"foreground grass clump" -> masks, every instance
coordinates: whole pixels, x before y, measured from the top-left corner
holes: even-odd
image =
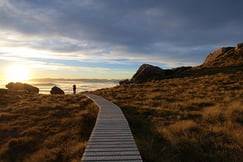
[[[113,88],[100,90],[93,92],[112,101],[121,107],[127,118],[133,132],[144,161],[184,161],[188,162],[193,161],[233,161],[238,162],[243,161],[243,82],[243,72],[239,71],[231,74],[219,74],[203,76],[169,79],[159,81],[155,81],[138,84],[130,84],[119,86]]]
[[[97,113],[97,107],[88,99],[81,95],[13,95],[1,94],[0,99],[0,162],[17,161],[31,162],[36,161],[80,161],[83,152],[95,122]]]

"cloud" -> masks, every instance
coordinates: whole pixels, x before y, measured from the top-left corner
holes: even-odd
[[[202,63],[207,54],[221,46],[231,46],[242,41],[243,33],[243,23],[242,19],[243,11],[241,7],[243,4],[242,0],[236,0],[233,2],[229,0],[207,0],[201,1],[187,0],[183,1],[177,0],[166,0],[162,1],[156,0],[125,0],[119,1],[107,0],[103,1],[97,0],[73,0],[69,1],[61,0],[43,1],[35,0],[2,0],[0,3],[0,45],[5,48],[0,49],[1,54],[0,59],[13,58],[24,58],[32,60],[37,59],[50,59],[49,63],[56,63],[66,60],[75,60],[88,65],[92,67],[94,63],[98,66],[106,66],[111,68],[113,64],[115,68],[120,69],[125,65],[134,70],[141,63],[150,63],[160,65],[164,67],[171,67],[187,65],[196,65]],[[65,66],[70,66],[67,62]]]

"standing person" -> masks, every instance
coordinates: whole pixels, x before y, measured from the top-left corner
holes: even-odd
[[[76,94],[76,85],[74,83],[73,88],[73,94]]]

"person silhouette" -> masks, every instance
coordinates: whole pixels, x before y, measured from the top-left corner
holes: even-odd
[[[76,94],[76,85],[74,83],[73,88],[73,94]]]

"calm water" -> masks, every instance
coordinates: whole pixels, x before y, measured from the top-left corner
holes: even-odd
[[[112,80],[94,79],[36,79],[25,82],[39,88],[41,94],[49,94],[51,89],[53,86],[57,86],[63,90],[64,90],[65,94],[71,94],[72,92],[72,88],[73,84],[75,84],[77,88],[77,93],[86,91],[90,91],[98,89],[105,88],[113,87],[119,84],[119,80]],[[0,81],[0,88],[5,88],[5,85],[8,83],[5,81]]]

